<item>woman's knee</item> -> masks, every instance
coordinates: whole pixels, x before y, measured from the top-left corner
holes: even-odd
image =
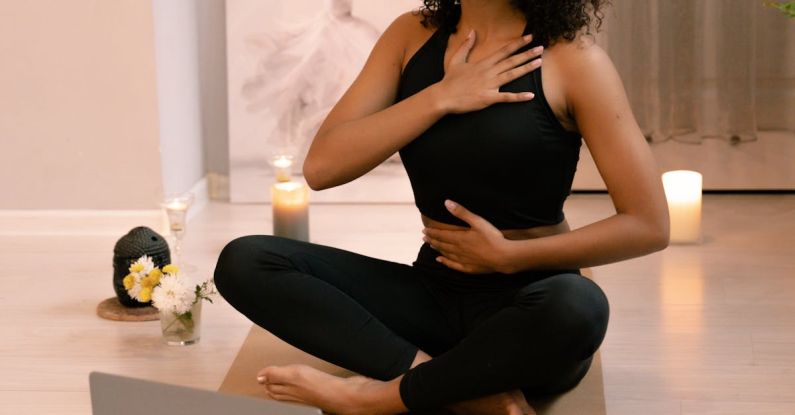
[[[545,318],[559,336],[564,347],[573,353],[575,358],[582,359],[589,357],[597,350],[605,335],[609,318],[609,303],[604,293],[598,285],[591,280],[578,274],[561,274],[547,279],[538,287],[528,286],[526,291],[520,293],[518,301],[536,302],[543,312]]]
[[[274,237],[267,235],[251,235],[237,238],[231,241],[224,247],[219,255],[214,273],[215,285],[222,296],[226,297],[228,292],[238,286],[251,276],[258,266],[267,263],[275,250],[273,248],[276,242]]]

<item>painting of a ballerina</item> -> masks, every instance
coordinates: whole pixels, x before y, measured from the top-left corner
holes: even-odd
[[[276,155],[290,155],[300,165],[321,122],[355,78],[384,28],[384,22],[389,22],[397,15],[416,6],[414,1],[387,2],[377,9],[361,7],[367,16],[357,16],[356,0],[324,0],[285,2],[254,0],[233,0],[228,3],[228,39],[229,67],[231,194],[233,201],[258,201],[269,196],[262,191],[273,177],[268,163]],[[400,163],[396,155],[385,164]]]

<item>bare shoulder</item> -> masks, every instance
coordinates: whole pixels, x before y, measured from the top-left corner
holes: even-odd
[[[590,35],[580,34],[572,40],[560,39],[545,50],[550,53],[555,53],[560,59],[571,60],[594,59],[602,55],[606,56],[604,49],[597,45],[594,38]]]
[[[555,70],[559,77],[568,110],[571,115],[576,115],[576,108],[587,101],[602,99],[607,95],[615,96],[625,94],[622,81],[611,59],[604,49],[596,43],[593,37],[589,35],[580,35],[571,41],[562,40],[556,43],[545,51],[545,65],[554,65]]]
[[[393,29],[402,31],[407,35],[415,34],[430,30],[423,25],[423,13],[417,9],[405,12],[396,17],[390,25],[390,29],[395,28]]]
[[[544,53],[553,59],[544,59],[548,62],[553,61],[565,80],[565,84],[575,86],[579,83],[590,82],[597,78],[614,73],[615,68],[610,58],[604,49],[598,45],[591,35],[579,35],[573,41],[561,40],[548,48]]]
[[[399,49],[399,54],[401,62],[401,68],[404,68],[411,56],[430,38],[435,29],[423,25],[423,16],[419,10],[412,10],[402,14],[395,19],[385,31],[383,37]]]
[[[607,57],[603,50],[597,45],[592,37],[587,35],[581,35],[572,40],[561,39],[545,48],[543,56],[543,74],[542,81],[545,96],[555,115],[567,131],[578,132],[578,128],[575,118],[575,108],[572,94],[576,94],[582,91],[582,82],[593,82],[589,80],[583,81],[583,77],[587,77],[589,69],[599,60]]]

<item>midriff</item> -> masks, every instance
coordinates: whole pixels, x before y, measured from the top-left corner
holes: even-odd
[[[517,240],[532,239],[540,237],[569,232],[570,228],[566,219],[561,222],[554,225],[539,226],[525,229],[511,229],[501,230],[505,238],[511,240]],[[460,226],[439,222],[429,218],[424,215],[420,216],[425,227],[449,230],[462,230],[467,228]]]

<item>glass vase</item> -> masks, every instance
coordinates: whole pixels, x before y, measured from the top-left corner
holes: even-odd
[[[200,338],[201,320],[201,309],[202,301],[198,300],[192,307],[190,311],[182,314],[178,314],[168,311],[160,311],[160,317],[163,340],[168,345],[180,346],[193,344],[198,342]]]

